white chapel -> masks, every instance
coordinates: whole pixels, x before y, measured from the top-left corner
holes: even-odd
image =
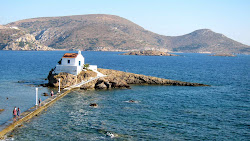
[[[65,53],[62,58],[61,60],[61,64],[57,65],[56,66],[55,73],[66,72],[74,75],[78,75],[83,69],[85,62],[84,63],[84,58],[81,53],[81,51],[78,51],[78,53]],[[88,69],[89,69],[96,71],[97,70],[97,66],[95,65],[90,65]]]

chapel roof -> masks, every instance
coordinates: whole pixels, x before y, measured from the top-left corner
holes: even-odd
[[[62,58],[76,58],[78,54],[76,53],[65,53]]]

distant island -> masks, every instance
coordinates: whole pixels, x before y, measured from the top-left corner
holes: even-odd
[[[88,15],[65,16],[59,17],[44,17],[21,20],[4,25],[0,25],[0,50],[73,50],[96,51],[123,51],[121,52],[139,50],[152,50],[159,49],[168,50],[171,52],[194,53],[206,52],[217,53],[221,52],[230,53],[235,53],[250,54],[250,46],[242,44],[227,37],[222,34],[213,31],[209,29],[199,29],[187,34],[178,36],[166,36],[155,33],[145,29],[142,27],[124,18],[115,15],[97,14],[92,14]]]
[[[218,56],[231,57],[236,57],[236,55],[228,53],[216,53],[218,54],[209,55],[212,56]]]
[[[134,51],[121,54],[122,55],[132,55],[147,56],[177,56],[179,55],[172,54],[168,54],[170,53],[160,51],[152,50],[143,50],[141,51]]]

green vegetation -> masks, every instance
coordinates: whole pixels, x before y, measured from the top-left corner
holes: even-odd
[[[89,68],[89,64],[84,64],[83,70],[84,69],[88,69]]]
[[[24,47],[25,45],[26,44],[22,41],[20,41],[18,45],[20,47]]]

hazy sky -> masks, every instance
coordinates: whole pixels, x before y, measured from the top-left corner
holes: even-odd
[[[162,35],[173,36],[186,34],[198,29],[207,28],[219,33],[221,33],[235,40],[245,44],[250,45],[250,0],[39,0],[1,0],[0,13],[0,24],[7,24],[7,23],[23,19],[39,17],[64,16],[71,15],[98,14],[108,14],[117,15],[130,20],[146,29]]]

